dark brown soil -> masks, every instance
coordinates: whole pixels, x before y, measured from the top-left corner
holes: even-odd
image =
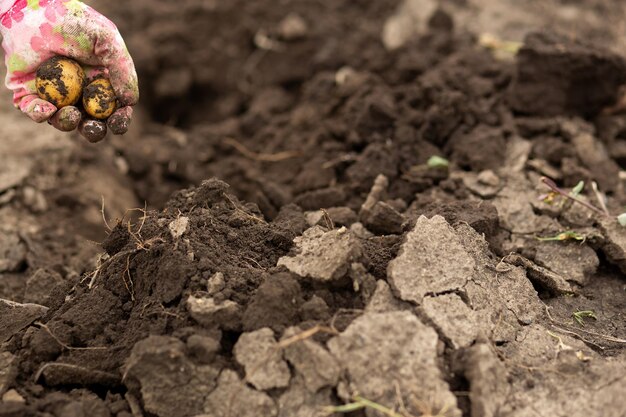
[[[623,186],[625,116],[606,111],[618,101],[626,66],[623,58],[605,49],[549,32],[530,35],[516,60],[498,58],[460,25],[454,13],[438,9],[423,22],[423,30],[395,50],[386,49],[380,34],[398,2],[382,1],[221,2],[141,0],[123,5],[102,5],[124,33],[141,75],[143,104],[134,131],[91,149],[67,164],[83,168],[99,160],[95,176],[115,166],[121,173],[111,192],[130,191],[149,208],[137,209],[124,199],[121,222],[95,226],[108,210],[90,201],[90,222],[76,221],[74,227],[101,244],[83,254],[71,226],[74,214],[88,206],[78,199],[85,188],[57,189],[45,193],[52,206],[39,222],[59,221],[37,233],[10,234],[0,245],[0,268],[0,296],[21,303],[44,304],[47,310],[27,305],[16,311],[11,333],[0,347],[0,362],[11,372],[0,373],[0,397],[11,389],[23,400],[0,401],[0,416],[316,416],[327,407],[355,401],[355,394],[398,411],[402,417],[427,416],[618,415],[623,404],[626,286],[622,272],[626,265],[626,239],[615,219],[562,199],[547,205],[540,176],[549,176],[568,192],[580,181],[586,181],[580,198],[598,206],[592,180],[607,197],[608,210],[617,216],[626,202]],[[577,232],[578,241],[544,241],[567,231]],[[348,414],[356,417],[383,415],[368,408]],[[432,156],[447,158],[447,167],[429,164]]]

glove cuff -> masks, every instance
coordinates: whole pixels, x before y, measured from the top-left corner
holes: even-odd
[[[17,1],[18,0],[0,0],[0,20],[9,10]]]

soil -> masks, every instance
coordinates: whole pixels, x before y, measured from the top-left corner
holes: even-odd
[[[0,195],[0,417],[8,416],[367,416],[623,416],[626,405],[626,320],[626,232],[615,218],[625,204],[624,179],[626,117],[618,112],[626,62],[618,53],[622,31],[596,19],[613,4],[612,20],[625,14],[619,2],[530,2],[527,10],[514,5],[490,27],[496,40],[487,42],[475,25],[502,8],[501,2],[365,1],[230,2],[140,0],[125,4],[95,4],[118,24],[137,63],[143,96],[128,134],[95,144],[31,123],[0,106]],[[540,178],[551,177],[567,196],[584,180],[578,203],[552,192]],[[518,28],[540,29],[556,16],[550,31],[526,33]]]

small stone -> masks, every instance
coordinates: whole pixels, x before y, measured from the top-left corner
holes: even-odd
[[[479,332],[474,311],[456,294],[444,294],[444,295],[433,297],[426,297],[423,302],[423,310],[426,315],[439,330],[443,337],[449,341],[454,349],[464,348],[470,346],[476,338]]]
[[[335,358],[317,342],[311,339],[306,339],[297,341],[284,348],[284,356],[293,367],[298,375],[302,376],[305,385],[309,392],[314,393],[327,386],[332,387],[336,385],[339,379],[341,369]],[[295,336],[301,332],[301,329],[294,327],[286,330],[283,336],[282,340]]]
[[[389,282],[395,292],[402,300],[420,304],[425,295],[453,291],[462,288],[472,275],[475,267],[475,262],[463,247],[455,231],[446,221],[443,217],[437,215],[429,219],[421,215],[414,228],[406,236],[406,241],[402,246],[398,256],[389,264],[388,271]]]
[[[171,236],[175,240],[179,239],[187,231],[189,224],[189,218],[187,217],[181,216],[169,224],[169,228]]]
[[[237,361],[244,366],[246,374],[246,380],[259,390],[267,390],[275,388],[283,388],[288,386],[291,377],[289,368],[282,357],[282,352],[277,346],[273,331],[267,327],[250,333],[243,333],[235,345],[234,350],[234,354]]]
[[[235,372],[231,370],[224,370],[219,377],[217,388],[208,396],[204,406],[204,414],[195,417],[257,417],[261,416],[266,417],[276,417],[278,413],[276,405],[272,399],[268,395],[248,387],[245,383],[241,381]]]
[[[225,280],[223,272],[217,272],[208,280],[207,289],[209,295],[212,296],[222,291],[225,287]]]
[[[2,402],[8,403],[9,402],[25,403],[25,399],[14,389],[10,389],[3,395],[2,396]],[[1,393],[1,388],[0,391]]]
[[[483,185],[495,187],[499,185],[500,184],[500,180],[498,176],[491,170],[484,170],[479,173],[477,179],[479,183]]]
[[[327,231],[320,227],[316,226],[305,231],[303,235],[294,239],[298,254],[291,256],[285,256],[279,259],[277,266],[284,266],[292,272],[300,276],[323,282],[338,281],[346,275],[352,262],[358,260],[362,252],[360,244],[352,234],[345,228]]]
[[[202,325],[209,327],[218,325],[228,330],[235,330],[239,328],[241,324],[241,311],[240,307],[237,303],[230,300],[226,300],[218,304],[214,298],[198,298],[191,295],[187,301],[187,308],[192,318]]]
[[[47,307],[35,304],[22,304],[7,300],[0,299],[0,344],[10,339],[15,334],[28,326],[32,323],[40,318],[48,311]]]

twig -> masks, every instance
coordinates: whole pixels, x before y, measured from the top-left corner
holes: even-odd
[[[104,196],[101,196],[101,202],[102,200],[101,208],[101,212],[103,221],[108,233],[110,233],[112,230],[106,218],[105,213],[105,201]]]
[[[279,342],[276,346],[277,349],[284,349],[293,344],[310,338],[319,333],[326,333],[336,335],[340,333],[333,328],[324,326],[317,325],[307,330],[290,337]]]
[[[541,182],[550,188],[553,192],[573,201],[578,203],[600,215],[605,216],[609,216],[603,210],[599,209],[591,204],[575,196],[570,194],[558,187],[554,181],[546,177],[541,177]]]
[[[604,195],[599,191],[597,183],[594,181],[591,182],[592,188],[601,208],[604,212],[606,216],[610,217],[610,214],[606,205]]]
[[[223,143],[230,146],[234,148],[239,152],[245,157],[256,161],[267,162],[278,162],[300,156],[301,154],[300,152],[292,151],[287,151],[279,152],[275,154],[259,153],[250,150],[244,145],[232,138],[224,138]]]

